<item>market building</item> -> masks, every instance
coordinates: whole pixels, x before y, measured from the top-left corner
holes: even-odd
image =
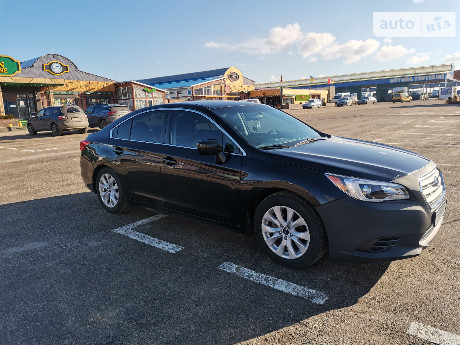
[[[225,100],[240,99],[242,93],[245,94],[254,89],[254,81],[244,76],[238,68],[234,67],[229,67],[217,69],[183,74],[143,79],[137,81],[155,88],[159,88],[169,92],[169,101],[174,102],[190,100],[204,100],[202,99]]]
[[[259,99],[260,102],[274,107],[280,107],[282,103],[284,107],[289,107],[292,105],[298,105],[302,104],[306,102],[310,99],[320,99],[323,103],[327,102],[329,91],[327,88],[321,89],[301,89],[283,88],[281,91],[281,88],[269,88],[265,89],[261,89],[255,90],[249,92],[249,98],[254,99]],[[281,104],[281,94],[282,93],[283,101]]]
[[[165,90],[153,88],[149,85],[134,81],[120,82],[79,70],[75,63],[60,54],[48,54],[43,56],[26,61],[20,62],[8,56],[0,56],[0,116],[11,115],[18,119],[26,119],[44,107],[66,105],[77,105],[84,109],[95,104],[109,104],[116,103],[126,105],[133,111],[147,106],[165,103]]]
[[[446,99],[452,92],[452,88],[457,86],[458,79],[455,75],[455,68],[454,64],[443,64],[437,65],[386,70],[341,75],[337,75],[305,79],[292,80],[280,82],[261,83],[255,85],[256,89],[280,88],[305,89],[313,89],[332,88],[328,98],[333,98],[334,93],[340,93],[345,92],[356,93],[359,99],[364,94],[373,94],[379,101],[383,101],[391,99],[391,92],[404,89],[407,93],[416,90],[422,93],[428,93],[435,89],[440,90],[440,97],[445,92]]]
[[[19,63],[16,72],[0,70],[0,115],[11,115],[19,119],[26,119],[32,114],[45,107],[70,104],[78,105],[84,109],[91,104],[106,104],[114,102],[115,84],[113,80],[82,71],[69,59],[61,55],[55,54],[49,54]],[[0,60],[0,66],[6,64],[13,59],[9,57],[2,56]]]

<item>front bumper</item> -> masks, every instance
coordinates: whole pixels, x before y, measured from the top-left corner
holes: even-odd
[[[363,261],[372,260],[384,260],[397,259],[419,255],[423,248],[428,246],[439,230],[442,224],[445,207],[447,202],[446,198],[435,211],[430,211],[424,204],[419,204],[417,200],[404,200],[379,203],[372,203],[356,200],[349,197],[345,198],[317,207],[318,212],[322,219],[326,229],[329,243],[329,254],[331,258]]]

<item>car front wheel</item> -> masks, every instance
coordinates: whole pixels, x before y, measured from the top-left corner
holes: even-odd
[[[29,134],[30,135],[36,135],[37,133],[37,132],[34,128],[32,124],[28,124],[27,127]]]
[[[96,186],[97,194],[102,205],[105,210],[111,213],[121,213],[126,212],[129,208],[125,192],[119,177],[112,169],[105,167],[98,174],[96,180]]]
[[[56,123],[53,123],[51,126],[51,130],[53,135],[55,136],[59,136],[62,135],[62,131],[61,131]]]
[[[255,232],[259,245],[266,254],[274,261],[280,264],[296,268],[304,268],[313,264],[324,254],[326,246],[325,232],[321,222],[317,215],[308,203],[298,196],[289,193],[279,192],[268,197],[260,203],[256,210],[254,220]]]

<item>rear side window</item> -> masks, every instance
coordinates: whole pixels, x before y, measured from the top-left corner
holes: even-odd
[[[124,122],[112,130],[112,137],[116,139],[122,139],[127,140],[129,139],[132,123],[132,119],[131,119]]]
[[[126,111],[130,112],[131,110],[128,108],[124,106],[115,106],[111,107],[110,111]]]
[[[61,109],[60,107],[52,107],[47,109],[46,108],[45,114],[48,115],[54,116],[58,116],[62,114]]]
[[[144,142],[161,143],[162,141],[162,135],[164,132],[164,126],[167,113],[166,111],[154,111],[150,112],[144,113],[133,118],[133,122],[131,131],[130,140],[140,141]]]
[[[67,113],[79,113],[80,111],[80,109],[78,108],[73,107],[69,107],[68,109],[67,107]]]

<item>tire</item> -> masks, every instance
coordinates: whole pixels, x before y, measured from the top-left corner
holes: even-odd
[[[81,134],[87,133],[88,132],[88,128],[82,128],[84,129],[80,129],[79,132]]]
[[[295,268],[305,268],[311,265],[321,258],[326,250],[326,241],[325,232],[321,221],[310,205],[303,199],[293,194],[282,192],[271,195],[263,200],[256,209],[254,219],[254,228],[257,241],[262,250],[274,261],[283,265]]]
[[[27,128],[30,136],[31,135],[36,135],[37,133],[37,132],[33,127],[33,125],[29,123],[27,126]]]
[[[53,123],[51,126],[51,130],[53,135],[56,136],[61,136],[62,134],[62,129],[61,131],[56,123]]]
[[[126,212],[129,208],[129,206],[124,188],[118,175],[111,169],[107,167],[105,167],[99,171],[96,179],[95,188],[100,202],[103,208],[110,213],[114,213],[114,214]]]
[[[107,126],[107,124],[105,120],[103,119],[99,121],[101,122],[99,124],[100,129],[105,128],[103,127]]]

